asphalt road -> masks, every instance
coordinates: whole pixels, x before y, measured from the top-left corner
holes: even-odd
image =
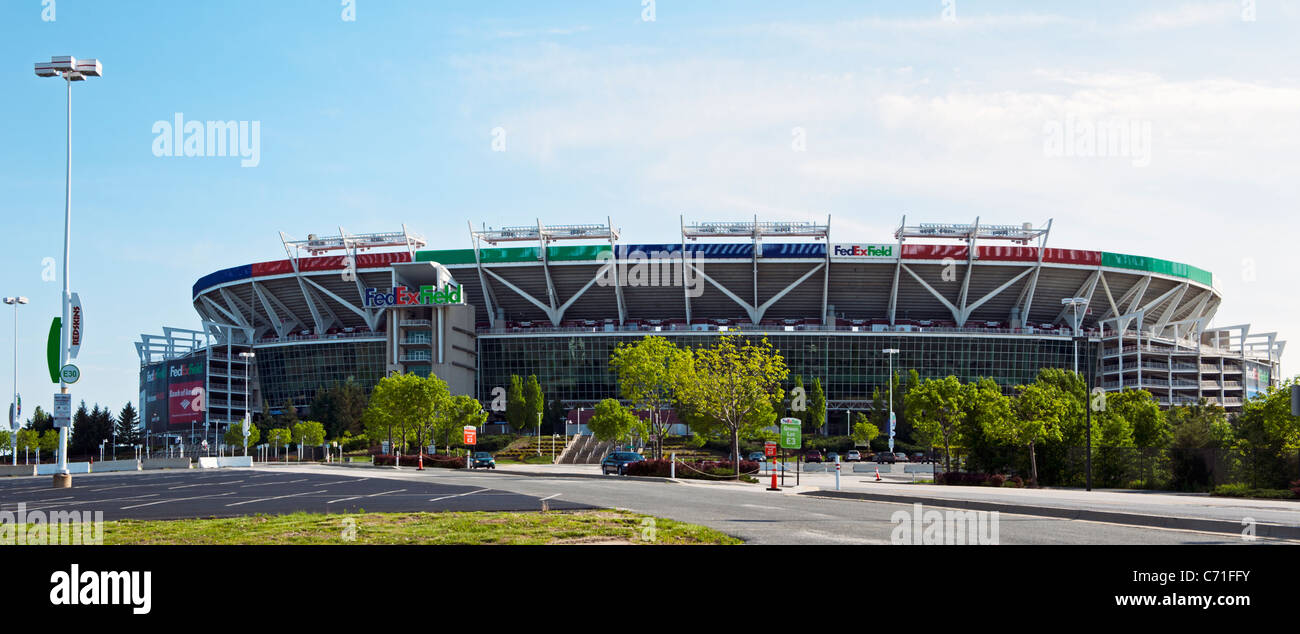
[[[554,496],[558,499],[592,506],[623,509],[708,526],[756,544],[889,544],[897,523],[892,520],[896,511],[913,511],[911,504],[838,499],[768,492],[760,486],[635,480],[621,477],[535,476],[497,472],[433,469],[422,472],[361,467],[288,466],[266,468],[284,473],[364,473],[395,482],[431,481],[468,487],[485,487],[537,497]],[[1247,544],[1290,543],[1267,539],[1247,540],[1231,535],[999,513],[999,544]]]
[[[431,469],[426,470],[306,465],[279,465],[215,471],[121,473],[75,476],[73,489],[52,489],[47,477],[0,480],[0,511],[14,511],[20,501],[31,511],[103,510],[105,520],[128,518],[151,519],[234,516],[254,513],[392,511],[437,511],[540,510],[544,499],[550,509],[617,508],[708,526],[756,544],[889,544],[898,525],[897,511],[913,512],[913,505],[879,501],[851,500],[765,491],[762,486],[715,483],[688,483],[568,474],[523,475],[502,472]],[[1271,539],[1243,540],[1241,536],[1005,513],[999,513],[997,542],[1001,544],[1246,544],[1289,543]]]
[[[225,469],[218,471],[171,471],[75,475],[72,489],[53,489],[49,477],[0,479],[0,511],[16,512],[19,503],[24,503],[27,511],[102,511],[104,520],[131,519],[170,519],[200,517],[224,517],[264,513],[280,514],[300,511],[322,513],[440,511],[536,511],[542,509],[541,497],[493,489],[490,482],[448,482],[427,477],[399,481],[352,472]],[[564,500],[547,499],[548,508],[569,510],[588,507]]]

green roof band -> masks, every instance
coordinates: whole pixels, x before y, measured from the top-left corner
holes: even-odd
[[[481,248],[479,254],[484,264],[540,262],[540,247],[516,247],[500,248]],[[547,246],[547,256],[550,261],[593,261],[598,259],[602,253],[608,253],[612,248],[608,245],[583,245],[579,246]],[[474,250],[470,249],[454,249],[450,250],[426,250],[416,252],[415,262],[435,261],[445,265],[462,264],[475,264]]]
[[[1213,275],[1209,271],[1185,264],[1143,256],[1131,255],[1106,252],[1102,252],[1102,265],[1108,267],[1131,269],[1184,278],[1203,284],[1213,286]]]

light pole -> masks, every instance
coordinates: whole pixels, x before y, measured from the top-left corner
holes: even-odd
[[[245,416],[244,439],[244,455],[247,455],[247,441],[251,424],[250,379],[251,381],[251,360],[257,356],[252,352],[240,352],[239,356],[245,360]]]
[[[1061,303],[1070,309],[1073,317],[1072,324],[1073,362],[1075,375],[1078,375],[1078,348],[1080,339],[1085,339],[1081,334],[1081,317],[1089,301],[1088,298],[1072,297],[1062,299]],[[1085,392],[1084,399],[1086,432],[1085,463],[1086,490],[1091,490],[1091,398],[1089,380],[1085,378]],[[1122,339],[1120,343],[1122,349]]]
[[[17,347],[18,330],[17,323],[17,307],[21,304],[28,304],[29,300],[25,297],[4,297],[3,302],[14,306],[14,389],[13,394],[14,398],[11,408],[11,450],[12,464],[16,466],[16,455],[17,433],[21,424],[20,398],[17,389],[18,362]]]
[[[35,63],[35,74],[40,77],[60,76],[65,80],[67,88],[67,141],[65,193],[65,230],[64,235],[62,328],[60,351],[60,368],[67,365],[70,349],[70,318],[71,296],[69,274],[71,210],[71,113],[72,82],[83,81],[88,77],[102,77],[102,66],[97,59],[78,60],[71,56],[54,56],[49,63]],[[71,487],[71,478],[67,466],[67,453],[68,427],[59,427],[58,467],[53,478],[53,485],[58,488]],[[60,394],[69,394],[68,387],[60,371]]]
[[[901,350],[894,348],[887,348],[882,351],[887,357],[889,361],[889,373],[887,379],[888,383],[889,403],[889,436],[888,443],[890,452],[893,452],[894,446],[894,430],[895,422],[894,403],[892,395],[892,387],[894,375],[892,367],[892,362],[894,355],[898,354]]]

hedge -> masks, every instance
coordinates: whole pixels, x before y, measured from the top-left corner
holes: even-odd
[[[440,454],[431,455],[423,454],[423,465],[427,468],[442,468],[461,469],[466,467],[466,458]],[[395,462],[395,456],[388,454],[375,454],[373,458],[373,464],[377,466],[393,466]],[[401,466],[417,467],[420,456],[401,454]]]

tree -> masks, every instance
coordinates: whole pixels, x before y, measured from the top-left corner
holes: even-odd
[[[39,438],[33,443],[33,447],[37,447],[48,456],[52,456],[57,452],[59,444],[59,433],[57,429],[49,429],[40,433]]]
[[[1229,448],[1233,440],[1233,430],[1227,419],[1226,410],[1218,404],[1202,399],[1195,404],[1170,408],[1166,414],[1171,430],[1171,444],[1174,448],[1185,449],[1218,448]]]
[[[1031,481],[1038,482],[1038,470],[1036,458],[1036,448],[1039,443],[1061,439],[1064,421],[1070,414],[1069,402],[1074,396],[1063,391],[1055,384],[1040,380],[1027,386],[1017,386],[1018,393],[1014,401],[1015,416],[1003,426],[993,430],[994,434],[1014,445],[1027,445],[1030,451]]]
[[[598,440],[620,443],[630,438],[640,432],[645,424],[643,420],[616,400],[612,398],[607,398],[597,403],[592,415],[587,424],[593,435]]]
[[[1246,402],[1241,413],[1236,420],[1237,447],[1243,452],[1252,486],[1280,488],[1295,478],[1294,464],[1288,461],[1300,448],[1300,418],[1291,414],[1290,383],[1279,386],[1269,387],[1265,393]]]
[[[17,449],[25,454],[34,451],[40,446],[41,434],[34,429],[26,428],[18,430]],[[25,460],[24,464],[26,464],[26,455]]]
[[[438,415],[435,422],[435,445],[439,440],[447,448],[449,453],[451,444],[467,426],[479,427],[487,421],[488,415],[478,400],[468,395],[457,395],[450,397],[447,405]]]
[[[540,425],[545,403],[542,389],[536,375],[529,375],[524,389],[525,409],[527,413],[528,426],[534,428],[539,435],[540,433]]]
[[[72,420],[71,434],[68,445],[68,449],[71,454],[90,454],[97,450],[99,440],[97,432],[89,410],[83,400],[74,414]],[[96,414],[99,408],[96,404]]]
[[[324,425],[330,437],[339,437],[345,432],[360,432],[362,428],[361,418],[366,406],[366,397],[364,388],[355,382],[351,376],[344,382],[335,384],[328,388],[318,390],[310,406],[311,417]]]
[[[1172,434],[1168,420],[1154,397],[1146,390],[1126,390],[1120,392],[1107,394],[1105,401],[1105,414],[1122,417],[1131,429],[1133,446],[1148,448],[1163,448],[1171,442]],[[1100,413],[1093,413],[1096,418]]]
[[[26,427],[39,433],[49,429],[53,429],[54,420],[52,414],[44,411],[39,404],[34,408],[32,417],[27,420]]]
[[[227,430],[224,435],[224,440],[226,444],[234,447],[244,447],[243,425],[242,422],[229,425]],[[251,446],[257,444],[260,440],[261,435],[259,429],[254,425],[250,424],[249,429],[250,434],[247,440],[247,445]]]
[[[856,413],[854,416],[854,422],[852,428],[852,437],[856,445],[869,445],[871,441],[880,435],[880,428],[867,416],[862,413]]]
[[[293,426],[292,431],[293,441],[301,446],[306,446],[314,447],[323,444],[325,437],[325,432],[324,427],[319,421],[300,421]]]
[[[405,448],[410,436],[414,436],[421,451],[427,446],[425,440],[433,435],[435,423],[439,416],[444,414],[450,403],[450,394],[446,383],[435,375],[424,377],[410,373],[384,377],[372,393],[369,405],[363,417],[367,423],[367,436],[371,438],[383,438],[386,434],[391,442],[395,431],[399,437],[399,443],[394,448]]]
[[[819,378],[813,378],[813,384],[808,399],[808,412],[804,421],[803,430],[808,433],[816,433],[826,425],[826,413],[827,400]]]
[[[530,424],[527,403],[524,388],[523,379],[517,375],[510,375],[510,385],[507,390],[506,418],[512,429],[516,432],[523,432]]]
[[[783,398],[781,383],[790,374],[783,358],[765,338],[756,345],[736,335],[723,335],[713,346],[694,349],[692,353],[694,360],[689,372],[681,375],[675,390],[679,401],[705,433],[718,432],[729,434],[732,446],[732,456],[739,465],[739,436],[773,424],[777,416],[773,404]]]
[[[690,352],[679,347],[664,337],[648,336],[633,344],[619,344],[611,355],[610,368],[617,376],[621,396],[629,402],[634,409],[649,411],[649,433],[654,436],[654,458],[661,458],[663,440],[668,428],[667,420],[662,411],[671,406],[674,398],[674,387],[678,382],[681,375],[689,373],[692,357]]]
[[[955,377],[951,375],[940,379],[926,379],[915,388],[908,391],[905,403],[914,431],[914,438],[932,448],[937,441],[942,441],[945,451],[945,470],[951,473],[951,444],[960,438],[959,429],[967,414],[968,389]]]
[[[268,431],[268,442],[272,444],[276,451],[277,456],[279,452],[279,446],[288,447],[292,442],[292,431],[284,428],[273,428]]]
[[[298,411],[291,399],[286,399],[281,407],[282,411],[277,420],[277,426],[292,429],[298,421]]]
[[[129,400],[119,412],[116,424],[116,439],[119,444],[124,444],[133,445],[139,442],[141,437],[140,428],[140,423],[137,412]]]

